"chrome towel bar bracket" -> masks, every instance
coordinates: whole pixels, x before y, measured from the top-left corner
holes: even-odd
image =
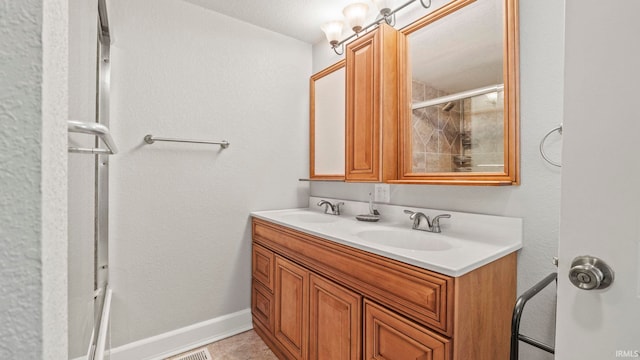
[[[68,131],[74,133],[82,133],[97,136],[102,140],[108,149],[96,148],[87,148],[69,147],[68,151],[74,153],[81,153],[102,154],[109,155],[116,154],[118,151],[117,147],[110,134],[109,130],[106,126],[99,123],[91,122],[84,122],[69,120],[68,123]]]
[[[550,164],[557,167],[562,167],[562,165],[558,162],[556,162],[550,159],[546,153],[544,149],[545,142],[549,136],[553,133],[557,131],[561,136],[562,134],[562,129],[563,125],[561,123],[560,125],[554,128],[548,132],[546,134],[542,139],[539,146],[540,153],[544,160],[548,162]]]
[[[216,141],[199,140],[187,139],[179,139],[171,138],[155,137],[151,134],[147,134],[144,138],[145,143],[152,144],[157,141],[166,142],[173,142],[190,143],[207,144],[220,145],[223,150],[229,147],[230,143],[226,140]]]

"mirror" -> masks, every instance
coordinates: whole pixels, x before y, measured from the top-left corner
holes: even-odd
[[[311,76],[310,82],[310,178],[318,180],[344,180],[345,176],[345,61],[343,60]]]
[[[401,71],[400,96],[400,134],[403,145],[400,150],[400,174],[398,182],[509,185],[519,183],[518,154],[518,107],[516,0],[455,0],[420,19],[403,30],[405,51],[400,52],[405,66]]]

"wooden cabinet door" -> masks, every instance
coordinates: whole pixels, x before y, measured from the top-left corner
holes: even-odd
[[[373,32],[359,39],[357,44],[347,47],[347,81],[346,88],[347,106],[346,129],[346,180],[364,180],[375,181],[379,180],[380,130],[380,123],[379,118],[377,92],[374,87],[379,84],[379,62],[376,58],[376,51],[380,51],[376,36],[377,32]]]
[[[404,318],[372,302],[365,300],[364,305],[364,322],[365,360],[375,359],[380,360],[447,360],[451,359],[451,349],[449,340],[432,332],[427,329]]]
[[[348,45],[346,49],[346,109],[345,150],[346,154],[345,163],[346,170],[345,179],[349,181],[381,181],[397,178],[397,86],[398,77],[397,58],[397,31],[383,23],[375,30],[362,36]]]
[[[308,331],[308,320],[309,272],[305,269],[287,260],[276,255],[275,268],[275,314],[274,335],[281,345],[286,349],[293,359],[307,359]]]
[[[321,277],[311,274],[310,279],[310,331],[309,360],[359,360],[361,355],[361,296],[343,287]]]

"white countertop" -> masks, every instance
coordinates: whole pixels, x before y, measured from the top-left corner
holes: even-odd
[[[262,211],[251,212],[252,216],[332,241],[453,277],[458,277],[515,251],[522,248],[522,219],[518,218],[466,213],[390,205],[375,204],[381,215],[381,220],[376,223],[357,221],[354,215],[368,213],[368,204],[361,202],[327,199],[333,203],[340,201],[345,202],[341,216],[323,214],[323,208],[315,206],[320,198],[310,197],[310,208]],[[452,214],[450,219],[441,219],[442,232],[437,234],[411,229],[412,223],[407,214],[402,213],[404,209],[423,212],[431,218],[439,214]],[[404,244],[413,240],[418,246]],[[374,235],[370,240],[365,235]]]

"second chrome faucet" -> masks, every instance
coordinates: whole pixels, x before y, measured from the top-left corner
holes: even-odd
[[[409,210],[404,210],[404,214],[410,214],[410,219],[413,220],[413,224],[412,229],[436,233],[441,233],[440,220],[442,218],[449,218],[452,216],[449,214],[442,214],[435,217],[431,220],[428,216],[421,212],[416,212]],[[421,219],[425,219],[428,227],[426,228],[421,227]]]
[[[336,215],[340,215],[340,206],[344,205],[344,202],[339,202],[335,204],[333,204],[330,202],[326,200],[322,200],[317,203],[317,206],[323,206],[324,204],[325,208],[324,212],[325,214]]]

